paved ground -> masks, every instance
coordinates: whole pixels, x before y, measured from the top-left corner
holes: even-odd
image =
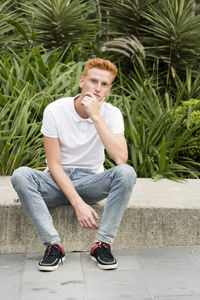
[[[200,299],[200,246],[189,246],[185,247],[178,247],[127,249],[113,250],[113,254],[118,258],[119,266],[118,270],[108,271],[104,271],[97,268],[96,263],[91,261],[87,252],[66,253],[66,262],[53,272],[41,272],[37,271],[37,263],[43,253],[21,254],[0,254],[0,299],[17,300],[38,300],[42,299],[51,300],[88,300],[92,299],[109,300],[127,299],[140,300],[148,300],[152,299],[161,300],[193,300]]]

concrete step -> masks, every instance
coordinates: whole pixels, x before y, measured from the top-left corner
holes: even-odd
[[[135,186],[128,206],[122,219],[115,242],[112,247],[117,248],[142,247],[160,247],[172,245],[200,245],[200,179],[192,179],[181,182],[172,181],[165,179],[155,182],[151,179],[138,178]],[[22,253],[43,250],[44,248],[27,216],[25,214],[10,181],[10,177],[1,176],[0,181],[0,253],[9,252]],[[61,206],[54,209],[50,209],[54,222],[55,226],[61,237],[66,251],[78,251],[87,250],[94,238],[95,234],[94,230],[84,229],[79,226],[73,207],[69,206]],[[101,215],[103,210],[105,199],[97,205],[94,205],[95,210]]]

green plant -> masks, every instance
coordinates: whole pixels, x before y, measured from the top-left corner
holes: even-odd
[[[0,96],[0,175],[11,175],[14,169],[22,165],[26,165],[35,168],[45,168],[45,158],[42,135],[40,132],[43,111],[47,104],[52,101],[63,96],[70,96],[78,93],[78,84],[83,64],[71,61],[71,55],[64,62],[61,53],[57,51],[53,51],[41,54],[40,48],[36,47],[29,53],[24,52],[24,57],[22,58],[15,53],[10,57],[1,56],[0,63],[0,85],[1,89]]]
[[[196,70],[198,77],[200,50],[200,14],[195,15],[193,7],[195,0],[174,0],[150,1],[152,0],[136,1],[125,0],[116,2],[104,0],[102,6],[108,12],[107,31],[107,38],[105,44],[106,55],[116,62],[121,61],[122,71],[129,75],[133,68],[133,61],[137,68],[147,68],[151,73],[156,64],[158,68],[159,80],[164,87],[166,86],[170,89],[175,88],[175,79],[180,77],[181,82],[185,82],[188,76],[185,72],[186,68]],[[199,90],[199,86],[194,83],[194,87],[190,92],[194,94],[189,97],[197,97]],[[195,82],[194,70],[191,78]]]
[[[25,86],[29,83],[28,88],[31,96],[41,91],[45,91],[57,97],[61,97],[63,95],[70,95],[78,92],[78,79],[81,73],[83,63],[76,63],[72,61],[73,54],[70,54],[66,59],[62,59],[64,54],[60,51],[51,51],[44,53],[40,47],[36,47],[31,50],[31,52],[26,53],[24,50],[23,57],[14,52],[10,56],[2,55],[0,61],[0,85],[1,89],[0,98],[0,105],[5,103],[8,96],[14,99],[18,96]]]
[[[185,70],[181,75],[182,79],[178,76],[176,75],[174,79],[174,86],[176,90],[179,89],[179,90],[183,89],[184,84],[185,86],[185,87],[183,95],[183,99],[200,98],[200,72],[193,69],[192,70],[190,66],[186,66]]]
[[[142,39],[145,49],[149,56],[157,57],[167,64],[172,73],[184,68],[189,65],[196,67],[197,62],[199,62],[199,52],[200,30],[200,15],[195,16],[193,12],[193,6],[194,0],[184,1],[186,0],[165,0],[158,4],[160,5],[155,5],[150,12],[144,13],[144,17],[148,22],[148,26],[144,25],[144,35]]]
[[[18,97],[15,101],[9,100],[4,106],[0,113],[0,136],[1,134],[0,143],[0,169],[1,175],[11,175],[14,169],[20,166],[25,165],[35,168],[39,168],[45,165],[45,158],[43,146],[43,139],[40,131],[41,121],[37,121],[38,115],[42,109],[45,98],[50,98],[47,94],[43,95],[42,93],[36,97],[40,100],[39,105],[35,105],[34,100],[37,98],[33,96],[31,99],[27,99],[28,93],[28,83],[27,86],[23,89]]]
[[[1,1],[0,6],[0,52],[4,52],[6,47],[7,47],[13,44],[16,39],[16,36],[17,34],[14,29],[12,25],[7,22],[8,18],[9,19],[17,20],[19,17],[19,13],[14,9],[14,5],[12,0],[8,0],[4,1]]]
[[[151,177],[157,180],[161,178],[180,179],[186,177],[198,178],[199,174],[198,168],[199,163],[191,159],[188,154],[189,149],[191,149],[194,141],[193,133],[195,129],[188,130],[182,127],[182,123],[185,115],[181,118],[176,118],[175,115],[178,104],[182,101],[183,90],[177,96],[176,101],[172,100],[168,92],[162,97],[152,84],[152,78],[143,80],[136,69],[131,78],[128,79],[121,74],[121,89],[122,93],[123,111],[125,122],[125,134],[128,142],[129,154],[129,164],[134,167],[139,177]]]
[[[135,37],[140,38],[142,25],[146,23],[146,20],[143,15],[150,10],[152,5],[157,2],[154,0],[125,0],[121,1],[109,0],[102,0],[101,3],[101,9],[108,18],[107,23],[109,30],[109,37],[118,37],[134,35]]]
[[[26,21],[27,20],[29,24],[32,24],[32,30],[35,34],[35,40],[37,44],[42,44],[45,49],[51,49],[60,48],[64,49],[70,45],[71,45],[72,49],[76,44],[81,43],[84,41],[88,43],[94,38],[95,30],[97,25],[97,21],[94,13],[95,7],[92,1],[76,0],[71,1],[67,0],[38,0],[31,5],[28,3],[24,3],[24,10],[27,15]]]
[[[181,104],[176,110],[176,116],[179,118],[184,118],[182,123],[185,128],[189,129],[193,129],[193,134],[194,140],[191,145],[190,149],[188,149],[187,153],[190,158],[191,158],[196,161],[200,161],[200,99],[189,99],[191,100],[183,101]],[[185,154],[187,154],[186,153],[182,153]]]

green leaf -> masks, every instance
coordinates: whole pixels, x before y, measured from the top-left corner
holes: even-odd
[[[166,166],[166,146],[165,137],[163,136],[161,147],[160,156],[160,169],[163,170]]]
[[[9,20],[8,18],[7,23],[11,24],[17,29],[19,33],[21,33],[27,42],[30,43],[28,36],[22,26],[22,25],[15,21],[10,19]]]

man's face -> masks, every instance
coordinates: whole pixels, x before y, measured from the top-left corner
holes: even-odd
[[[99,102],[104,100],[108,95],[110,91],[112,85],[112,81],[113,77],[112,73],[108,71],[95,68],[93,68],[88,70],[88,72],[86,76],[81,76],[80,80],[79,85],[82,90],[82,95],[83,95],[88,92],[92,93],[97,99]]]

